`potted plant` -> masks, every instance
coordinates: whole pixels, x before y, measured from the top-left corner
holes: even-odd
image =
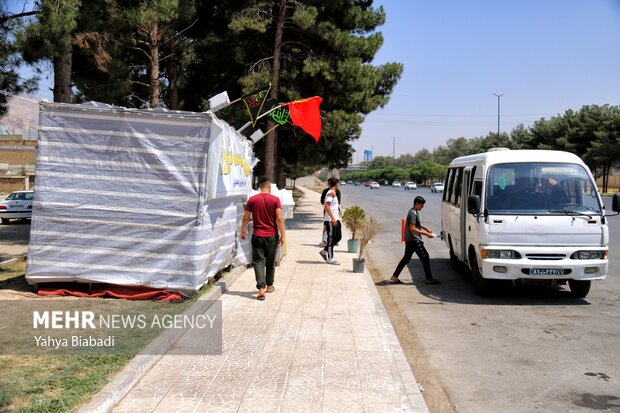
[[[359,237],[360,245],[359,254],[358,258],[353,258],[353,271],[357,273],[364,273],[365,260],[362,256],[364,249],[377,233],[379,225],[377,220],[373,217],[367,218],[369,219],[364,219],[362,224],[359,229]]]
[[[348,252],[358,253],[359,249],[359,241],[356,237],[356,234],[359,230],[365,218],[365,211],[360,207],[355,205],[345,209],[342,218],[343,223],[351,233],[351,238],[348,242]]]

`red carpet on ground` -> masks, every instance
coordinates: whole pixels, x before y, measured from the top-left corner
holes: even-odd
[[[71,296],[95,298],[116,298],[134,300],[180,301],[185,297],[179,293],[145,287],[133,286],[123,286],[108,284],[91,284],[89,289],[89,284],[63,283],[51,283],[49,284],[40,284],[38,290],[38,294],[44,296]]]

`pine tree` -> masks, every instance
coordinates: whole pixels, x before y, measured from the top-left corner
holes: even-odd
[[[71,87],[72,83],[72,65],[73,49],[75,45],[75,31],[81,5],[81,0],[40,0],[36,3],[37,19],[26,28],[25,35],[21,43],[23,56],[25,61],[32,64],[42,60],[52,61],[54,75],[53,97],[55,102],[68,103],[72,101]]]

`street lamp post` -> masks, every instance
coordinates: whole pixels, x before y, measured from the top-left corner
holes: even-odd
[[[498,125],[497,132],[498,138],[497,136],[498,142],[498,147],[502,146],[501,145],[500,134],[500,97],[504,95],[504,93],[497,93],[493,92],[494,95],[497,96],[498,100]]]
[[[393,157],[395,160],[395,139],[397,138],[393,137],[392,140],[393,138]]]

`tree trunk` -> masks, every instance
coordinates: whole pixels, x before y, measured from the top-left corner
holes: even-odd
[[[270,98],[277,99],[279,90],[279,80],[281,57],[281,50],[286,12],[286,8],[287,0],[280,0],[279,14],[276,26],[274,53]],[[269,133],[265,138],[265,150],[264,154],[265,174],[275,180],[275,173],[276,171],[275,164],[277,153],[277,146],[278,134],[276,129]],[[272,129],[276,124],[272,121],[268,121],[267,130]]]
[[[72,61],[72,51],[70,46],[68,46],[66,52],[53,58],[54,76],[54,86],[53,88],[54,102],[67,103],[71,103],[71,83]]]
[[[159,69],[159,29],[157,21],[153,21],[151,24],[149,36],[150,36],[150,73],[149,71],[150,79],[150,108],[160,107],[159,94],[160,96]]]

